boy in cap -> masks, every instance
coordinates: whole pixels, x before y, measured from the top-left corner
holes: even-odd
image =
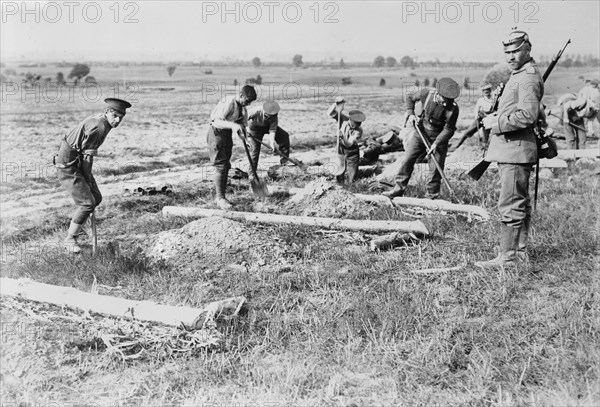
[[[98,152],[98,148],[102,145],[111,129],[118,127],[126,114],[126,109],[132,106],[129,102],[114,98],[106,98],[105,102],[107,106],[104,112],[87,117],[68,133],[61,141],[58,154],[54,158],[54,163],[57,168],[58,177],[61,184],[70,194],[77,206],[76,210],[72,217],[65,242],[65,246],[71,253],[78,253],[82,250],[77,241],[77,237],[82,231],[82,226],[102,200],[102,196],[92,174],[93,158]]]
[[[523,31],[514,30],[503,42],[504,54],[508,65],[512,72],[498,103],[498,112],[483,118],[484,127],[491,130],[489,147],[485,159],[498,164],[501,185],[498,201],[498,206],[501,217],[501,231],[499,253],[497,257],[488,261],[475,262],[475,265],[484,269],[501,268],[516,264],[518,260],[527,263],[528,257],[526,252],[531,219],[531,205],[529,191],[529,182],[532,169],[538,158],[538,151],[535,128],[543,115],[541,102],[544,92],[544,85],[542,76],[534,60],[530,55],[531,45],[528,34]]]
[[[274,101],[265,101],[261,107],[249,115],[248,120],[248,130],[250,137],[248,139],[253,166],[257,169],[262,144],[259,142],[263,140],[264,135],[268,133],[268,143],[275,152],[276,148],[282,153],[288,157],[290,153],[290,143],[289,134],[278,125],[278,114],[280,110],[279,104]],[[288,160],[282,157],[280,162],[283,166]]]
[[[413,171],[415,163],[426,154],[432,156],[429,160],[430,174],[428,180],[426,197],[430,199],[438,198],[440,194],[441,180],[441,175],[431,160],[435,159],[443,170],[448,147],[448,142],[455,132],[459,109],[454,101],[460,94],[460,87],[456,81],[448,77],[439,79],[436,85],[436,89],[425,88],[421,90],[407,95],[407,117],[405,125],[412,127],[416,125],[424,136],[429,140],[430,146],[429,151],[417,133],[410,138],[405,146],[406,155],[395,180],[396,186],[391,190],[382,194],[390,198],[403,196]],[[415,114],[415,105],[419,100],[422,104],[422,113],[418,120]]]
[[[210,116],[211,120],[207,135],[207,143],[209,151],[209,157],[213,164],[214,170],[214,181],[216,193],[215,200],[216,204],[223,210],[227,210],[232,208],[232,204],[226,199],[225,195],[232,152],[233,142],[232,134],[245,134],[245,130],[248,123],[248,117],[246,107],[252,103],[257,97],[254,87],[245,84],[237,96],[229,96],[219,101],[213,110]]]
[[[482,95],[477,101],[475,107],[475,119],[460,139],[459,146],[465,139],[469,138],[476,133],[479,133],[480,139],[480,145],[483,149],[487,145],[489,138],[489,130],[486,130],[481,124],[481,120],[491,112],[493,102],[492,91],[492,85],[488,83],[484,83],[481,87]]]
[[[339,146],[338,154],[343,154],[345,162],[345,169],[343,173],[336,178],[339,183],[343,183],[345,179],[349,183],[353,183],[357,176],[360,156],[360,152],[358,143],[362,137],[363,133],[361,126],[362,122],[366,119],[366,115],[362,112],[358,110],[353,110],[349,111],[348,115],[341,113],[345,103],[344,97],[338,97],[335,102],[328,110],[328,115],[340,123],[338,135],[340,141]],[[338,121],[338,113],[340,116]]]

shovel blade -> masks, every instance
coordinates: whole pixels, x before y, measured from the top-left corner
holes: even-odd
[[[251,188],[254,194],[261,197],[267,197],[270,195],[269,192],[267,185],[264,181],[256,179],[252,179],[254,180],[251,180]]]
[[[340,176],[344,174],[346,168],[346,164],[345,157],[343,154],[338,154],[336,157],[335,163],[336,165],[336,169],[334,173],[335,176]]]

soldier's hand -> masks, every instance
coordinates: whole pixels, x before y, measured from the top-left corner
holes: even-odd
[[[412,127],[416,126],[417,120],[416,116],[414,115],[409,115],[406,120],[406,127]]]
[[[426,156],[428,156],[435,152],[435,151],[437,147],[437,142],[435,142],[431,144],[430,148],[427,153]]]
[[[482,123],[485,129],[491,129],[495,123],[496,124],[498,122],[498,118],[497,114],[492,114],[494,115],[489,115],[487,116],[482,119]]]
[[[271,149],[275,152],[277,147],[275,142],[275,138],[274,134],[270,133],[269,132],[269,136],[268,143]]]

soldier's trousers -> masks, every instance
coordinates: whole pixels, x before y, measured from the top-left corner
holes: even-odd
[[[340,144],[338,152],[339,154],[343,154],[345,158],[345,169],[344,173],[336,177],[337,183],[353,183],[356,179],[358,173],[360,157],[360,151],[358,145],[351,147],[346,147]]]
[[[565,122],[564,126],[567,145],[568,149],[585,149],[586,147],[587,136],[585,131],[573,127],[569,124]],[[571,121],[573,124],[583,128],[584,126],[584,119],[575,121]]]
[[[521,227],[531,216],[531,202],[529,192],[529,186],[530,176],[533,168],[533,164],[512,164],[498,163],[501,186],[498,202],[498,207],[501,217],[501,221],[506,225],[515,228]]]
[[[57,170],[59,180],[62,185],[69,193],[77,206],[76,210],[72,217],[71,222],[78,224],[84,224],[89,216],[102,201],[102,195],[93,176],[90,173],[90,183],[86,180],[82,172],[77,166],[73,165],[72,167]]]
[[[289,133],[278,126],[275,135],[275,141],[277,144],[279,151],[288,157],[290,153],[290,142]],[[259,141],[255,140],[251,137],[248,138],[250,153],[254,167],[257,168],[260,153],[262,145]],[[269,129],[254,129],[250,128],[250,135],[261,141],[263,140],[265,134],[269,134]],[[289,160],[282,157],[281,156],[280,163],[283,164]]]
[[[215,187],[216,198],[224,198],[225,196],[227,182],[228,176],[228,172],[231,166],[230,161],[232,154],[233,141],[232,138],[232,129],[219,129],[210,125],[207,134],[207,141],[209,156],[214,168],[213,180]]]
[[[405,148],[406,153],[404,160],[396,177],[395,181],[397,185],[403,189],[406,189],[413,172],[415,163],[426,154],[427,148],[421,139],[419,135],[415,133],[409,140]],[[434,197],[439,196],[442,177],[440,173],[433,162],[433,158],[435,158],[443,170],[448,148],[448,143],[444,143],[437,146],[436,151],[428,158],[429,172],[427,183],[427,195]],[[429,144],[433,143],[435,139],[430,137]],[[424,136],[428,138],[427,133],[421,130]]]

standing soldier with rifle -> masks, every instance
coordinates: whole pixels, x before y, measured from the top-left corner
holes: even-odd
[[[491,129],[490,144],[485,160],[498,163],[501,186],[498,204],[502,224],[499,253],[497,257],[489,261],[475,262],[476,266],[486,269],[500,268],[515,264],[519,261],[527,262],[526,251],[532,211],[529,190],[530,175],[538,158],[536,134],[534,130],[540,115],[540,104],[544,91],[544,83],[534,59],[530,56],[531,44],[527,32],[514,30],[503,43],[505,58],[512,72],[500,98],[497,113],[485,117],[482,122],[486,129]]]

